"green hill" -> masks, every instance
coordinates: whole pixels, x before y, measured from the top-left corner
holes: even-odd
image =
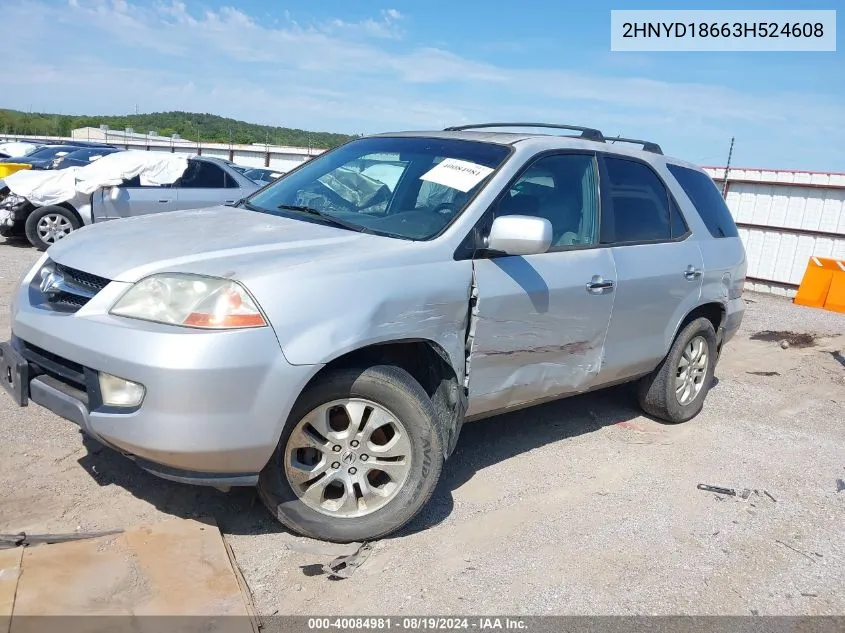
[[[160,135],[169,136],[177,132],[184,139],[226,143],[231,142],[239,144],[264,143],[301,147],[329,148],[337,146],[350,139],[351,135],[323,132],[318,132],[282,127],[255,124],[205,113],[194,113],[177,111],[157,113],[115,116],[82,116],[41,113],[28,113],[0,108],[0,133],[34,135],[69,136],[72,130],[84,127],[97,127],[102,124],[108,125],[110,129],[121,130],[130,127],[139,133],[154,131]]]

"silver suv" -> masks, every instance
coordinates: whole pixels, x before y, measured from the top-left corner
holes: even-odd
[[[164,479],[220,487],[256,485],[265,504],[283,525],[303,535],[339,542],[377,538],[400,528],[426,504],[466,421],[634,380],[647,414],[677,424],[701,411],[723,345],[734,335],[742,319],[746,257],[735,225],[715,184],[699,167],[664,156],[654,143],[603,136],[597,129],[522,123],[523,128],[554,130],[548,134],[489,131],[519,124],[494,124],[359,138],[309,161],[236,205],[159,214],[85,227],[52,246],[23,278],[12,301],[12,339],[0,347],[5,388],[22,407],[32,401],[81,426],[84,431]]]

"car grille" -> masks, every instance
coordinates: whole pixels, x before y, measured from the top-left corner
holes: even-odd
[[[42,288],[43,279],[40,273],[33,278],[32,287],[40,294],[42,305],[54,310],[65,312],[75,312],[85,305],[110,282],[110,280],[96,275],[48,260],[42,270],[52,268],[60,282],[45,292]]]
[[[64,276],[66,280],[74,284],[90,289],[96,293],[103,289],[111,280],[101,277],[59,264],[56,264],[56,270]]]

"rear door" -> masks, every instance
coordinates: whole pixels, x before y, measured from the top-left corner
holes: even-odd
[[[95,222],[105,220],[123,218],[174,210],[177,202],[176,191],[169,186],[141,186],[139,176],[126,181],[117,187],[103,188],[94,194],[93,214]]]
[[[605,357],[599,382],[609,382],[633,377],[651,371],[667,353],[676,327],[685,314],[698,305],[702,283],[703,261],[701,253],[675,200],[659,175],[648,163],[632,158],[604,154],[602,158],[602,217],[601,242],[611,247],[617,271],[617,284],[615,302],[605,347]]]
[[[178,198],[178,208],[183,209],[199,208],[232,203],[243,197],[236,181],[218,165],[203,160],[189,159],[188,167],[183,175],[174,185]]]

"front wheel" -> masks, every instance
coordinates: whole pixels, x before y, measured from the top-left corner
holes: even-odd
[[[712,323],[707,318],[698,318],[685,326],[677,336],[667,356],[651,374],[641,379],[638,386],[640,404],[645,412],[668,422],[677,423],[686,421],[694,417],[701,411],[705,399],[713,380],[717,358],[717,346],[715,330]]]
[[[294,406],[274,455],[259,477],[259,496],[278,521],[299,534],[327,541],[346,542],[375,539],[395,531],[412,519],[430,498],[441,473],[443,458],[436,413],[428,396],[416,380],[400,367],[384,365],[360,369],[337,370],[322,377],[305,391]]]
[[[27,219],[25,225],[25,234],[30,243],[41,251],[47,250],[51,245],[68,235],[73,231],[81,227],[81,223],[75,213],[63,207],[57,206],[46,206],[34,210]]]

